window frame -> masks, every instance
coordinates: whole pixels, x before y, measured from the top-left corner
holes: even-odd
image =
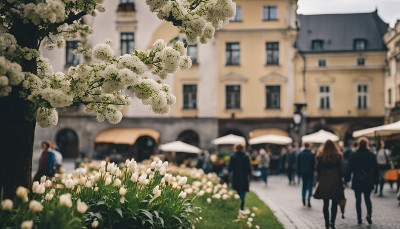
[[[392,88],[389,88],[388,91],[388,105],[392,105]]]
[[[183,84],[182,87],[182,109],[186,110],[197,109],[197,84]],[[185,90],[185,88],[189,88],[189,86],[191,90]],[[186,100],[187,98],[187,102]]]
[[[194,64],[194,65],[198,64],[198,45],[196,44],[189,44],[187,48],[187,55],[190,56],[191,60],[192,60],[192,64]],[[190,50],[191,48],[195,48],[196,51],[195,52],[196,56],[195,54],[195,57],[191,55],[190,54]]]
[[[363,51],[367,49],[367,40],[362,38],[356,38],[355,40],[354,38],[353,45],[353,49],[356,51]],[[363,47],[359,48],[357,48],[357,44],[359,43],[361,42],[363,43]]]
[[[370,87],[369,83],[365,82],[357,82],[355,86],[355,105],[358,111],[359,110],[365,110],[369,109],[370,105]],[[365,100],[364,103],[365,107],[361,106],[360,107],[359,100],[360,102],[359,98],[365,96]],[[367,90],[365,91],[358,91],[358,87],[360,86],[366,86]]]
[[[270,66],[273,65],[279,65],[280,60],[279,43],[280,42],[266,42],[266,65]],[[268,49],[269,45],[272,46],[272,49]],[[277,59],[274,58],[276,57]],[[276,45],[278,46],[275,46]],[[272,58],[269,58],[270,57]]]
[[[311,50],[314,51],[323,51],[324,47],[324,40],[320,39],[315,39],[311,41]],[[316,49],[316,44],[321,44],[319,49]]]
[[[120,50],[121,56],[123,55],[132,53],[135,49],[135,33],[133,32],[121,32],[120,35]],[[132,35],[132,40],[128,39],[123,39],[124,34],[125,35]],[[132,52],[129,52],[130,48],[129,50],[129,43],[132,42]],[[123,50],[123,43],[124,43],[127,42],[127,43],[126,49],[128,50]],[[124,52],[127,51],[128,51],[128,52]]]
[[[357,57],[357,66],[365,66],[365,57]],[[363,60],[362,61],[362,62],[359,61]]]
[[[234,22],[240,22],[244,21],[242,19],[242,6],[238,5],[236,5],[236,13],[234,17],[229,21]],[[240,12],[239,14],[237,13]]]
[[[78,46],[79,40],[68,40],[70,41],[66,41],[65,48],[65,65],[68,66],[74,66],[79,64],[80,62],[80,55],[74,55],[73,52]],[[71,54],[72,60],[73,61],[69,61],[69,58]],[[70,53],[69,51],[70,49]]]
[[[267,6],[263,6],[262,13],[263,22],[264,21],[275,21],[279,20],[278,11],[278,6],[274,5],[265,5]],[[270,10],[275,9],[276,17],[274,18],[271,17],[271,13],[272,11]],[[267,11],[267,15],[266,13]]]
[[[318,89],[317,99],[318,109],[321,110],[331,110],[332,108],[332,94],[331,85],[327,84],[320,84],[317,89]],[[324,87],[329,89],[328,93],[327,91],[321,92],[321,87]],[[324,107],[322,107],[321,99],[324,99]],[[328,103],[327,104],[326,99],[328,99]]]
[[[282,89],[281,85],[265,85],[265,109],[270,110],[277,109],[281,109],[281,105],[282,101],[281,96],[282,95],[281,90],[282,92],[281,87]],[[272,101],[271,105],[269,102],[268,95],[272,96],[272,98],[269,100],[273,101],[273,95],[277,92],[273,90],[269,92],[268,88],[272,89],[276,88],[280,89],[278,90],[278,99],[279,101],[277,107]]]
[[[318,67],[326,67],[326,59],[319,59],[318,62]]]
[[[236,66],[240,65],[240,42],[226,42],[225,45],[225,64],[228,66]],[[236,64],[233,53],[236,52],[238,53],[238,59]],[[233,44],[234,45],[238,45],[238,49],[232,49]],[[228,48],[229,46],[229,50]],[[229,56],[228,54],[229,52]]]
[[[241,109],[241,85],[239,84],[228,84],[230,85],[225,85],[225,108],[226,110],[237,109]],[[234,89],[234,87],[238,87],[240,89],[238,90],[234,90],[228,91],[228,88],[231,87]],[[230,96],[231,103],[228,103],[228,99]],[[232,103],[233,100],[233,105]],[[237,97],[238,95],[238,99]],[[237,103],[239,104],[236,104]]]

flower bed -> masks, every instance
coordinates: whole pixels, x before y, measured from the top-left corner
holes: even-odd
[[[194,198],[199,205],[207,204],[214,209],[224,206],[228,201],[238,203],[239,196],[225,184],[218,184],[218,179],[215,174],[205,175],[202,170],[168,166],[168,162],[163,162],[157,158],[152,162],[138,164],[133,160],[128,160],[119,167],[113,163],[95,162],[84,164],[71,174],[61,174],[48,181],[44,176],[40,182],[33,182],[31,193],[26,188],[18,187],[15,200],[1,200],[0,223],[2,227],[20,228],[97,228],[192,228],[202,220],[202,214],[208,209],[203,207],[203,211],[192,203]]]

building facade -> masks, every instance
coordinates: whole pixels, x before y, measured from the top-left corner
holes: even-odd
[[[386,58],[387,64],[387,70],[385,80],[385,123],[391,123],[400,120],[400,21],[397,21],[394,27],[387,32],[384,37],[385,42],[387,46],[388,50]]]
[[[296,15],[297,0],[237,0],[237,13],[230,23],[216,32],[216,36],[207,44],[192,44],[187,47],[193,62],[192,69],[177,72],[174,76],[166,79],[178,100],[167,115],[155,114],[137,99],[124,109],[124,120],[116,125],[97,122],[94,116],[84,114],[79,107],[61,109],[59,122],[57,126],[44,129],[37,127],[35,145],[38,149],[42,140],[51,140],[63,147],[62,152],[65,156],[76,157],[80,151],[94,157],[102,146],[96,139],[111,128],[151,129],[159,133],[159,139],[144,140],[143,144],[151,145],[153,152],[157,151],[157,144],[180,140],[205,148],[212,148],[211,139],[228,134],[236,134],[248,138],[268,134],[278,134],[294,137],[323,128],[334,132],[345,140],[352,131],[383,123],[384,112],[384,81],[386,50],[382,37],[388,26],[376,13],[333,15]],[[119,1],[105,0],[106,12],[95,17],[85,18],[85,22],[93,28],[94,33],[84,39],[88,44],[95,45],[110,37],[113,41],[112,46],[115,56],[132,52],[134,48],[147,49],[159,38],[169,41],[186,39],[171,23],[161,21],[148,10],[144,1],[123,0]],[[66,71],[67,67],[87,61],[72,54],[78,40],[67,41],[66,48],[43,52],[50,60],[55,71]],[[297,112],[295,104],[299,105],[304,119],[300,133],[293,124],[293,113]]]

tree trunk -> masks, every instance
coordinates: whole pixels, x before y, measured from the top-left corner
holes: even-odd
[[[0,156],[1,160],[0,169],[0,186],[4,188],[4,198],[11,198],[15,195],[15,191],[18,186],[31,187],[31,181],[32,177],[31,173],[32,167],[32,161],[35,125],[35,121],[27,121],[24,114],[25,108],[25,101],[19,97],[18,92],[15,90],[7,97],[0,99],[0,105],[1,109],[0,114]]]
[[[32,181],[32,165],[33,147],[36,121],[27,121],[26,117],[27,113],[31,117],[36,117],[31,113],[35,111],[29,109],[28,102],[21,98],[19,92],[21,85],[13,87],[11,94],[6,97],[0,97],[0,157],[1,161],[0,168],[0,188],[4,188],[4,198],[11,198],[15,195],[15,191],[18,186],[23,186],[30,189]],[[25,25],[22,21],[14,24],[9,33],[13,34],[20,46],[34,49],[38,49],[39,44],[38,27],[30,23]],[[31,60],[23,60],[20,64],[24,72],[37,73],[37,62],[35,58]]]

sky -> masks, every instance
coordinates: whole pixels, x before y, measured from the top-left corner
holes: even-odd
[[[400,21],[400,0],[298,0],[298,14],[319,14],[342,13],[354,13],[373,12],[377,7],[379,16],[392,27],[393,27],[398,18]]]

